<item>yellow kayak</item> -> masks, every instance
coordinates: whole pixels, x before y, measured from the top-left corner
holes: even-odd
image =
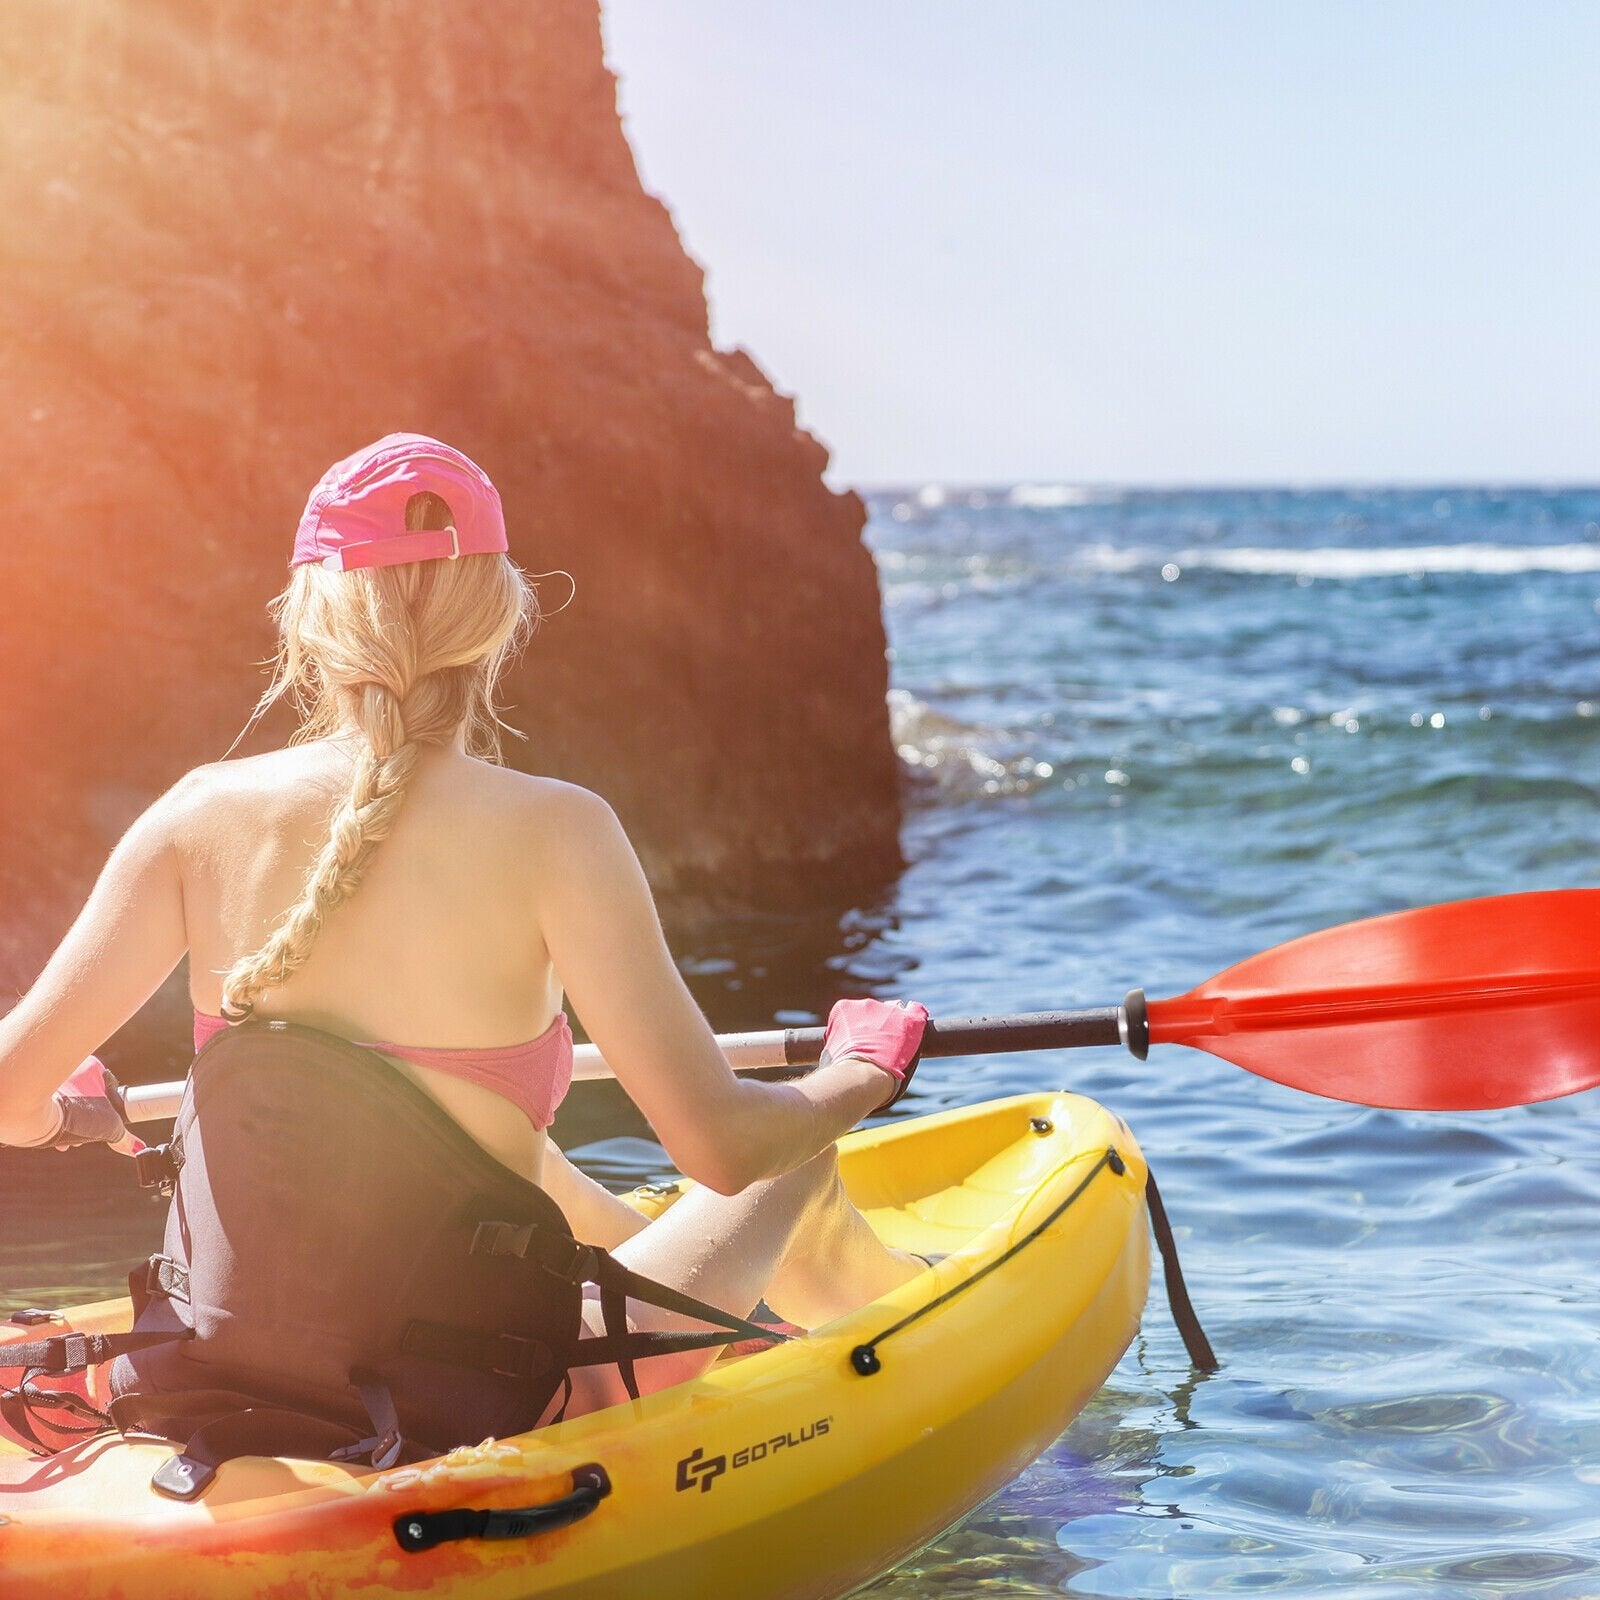
[[[1022,1470],[1061,1432],[1105,1380],[1138,1329],[1149,1278],[1145,1161],[1125,1123],[1090,1100],[1062,1093],[1008,1098],[854,1133],[839,1144],[847,1189],[887,1243],[936,1257],[936,1264],[882,1300],[788,1343],[722,1359],[702,1378],[638,1401],[414,1466],[386,1469],[250,1457],[225,1463],[203,1498],[186,1504],[153,1491],[150,1477],[172,1446],[104,1434],[41,1460],[0,1430],[0,1568],[6,1592],[41,1600],[275,1600],[352,1595],[469,1597],[473,1600],[704,1600],[707,1595],[787,1600],[842,1595],[922,1547]],[[111,1301],[66,1312],[49,1327],[0,1325],[0,1344],[62,1331],[111,1332],[128,1327],[129,1302]]]

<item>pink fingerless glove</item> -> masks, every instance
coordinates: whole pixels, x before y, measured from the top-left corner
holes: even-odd
[[[866,998],[838,1000],[830,1011],[821,1059],[823,1065],[851,1054],[865,1059],[895,1080],[895,1088],[877,1111],[887,1110],[905,1094],[918,1062],[928,1013],[924,1006],[914,1001],[887,1002]]]
[[[117,1083],[97,1057],[89,1056],[56,1091],[53,1097],[62,1114],[62,1125],[53,1143],[55,1149],[63,1150],[94,1142],[115,1144],[128,1136],[128,1130],[118,1110],[109,1097],[108,1090],[118,1088]]]

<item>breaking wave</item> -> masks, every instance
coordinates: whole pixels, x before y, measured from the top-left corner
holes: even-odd
[[[1534,572],[1577,573],[1600,572],[1600,542],[1533,546],[1469,543],[1465,544],[1373,548],[1327,547],[1305,549],[1240,547],[1185,551],[1173,558],[1178,566],[1248,575],[1301,577],[1342,580],[1434,574],[1511,575]]]

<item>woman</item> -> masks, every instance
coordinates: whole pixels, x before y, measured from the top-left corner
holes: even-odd
[[[462,453],[421,434],[392,434],[334,465],[314,490],[299,525],[287,590],[273,603],[281,640],[278,666],[261,706],[289,694],[302,710],[302,729],[289,749],[195,769],[153,804],[118,843],[83,911],[30,991],[0,1023],[0,1143],[65,1146],[91,1139],[136,1148],[99,1093],[93,1067],[59,1089],[65,1072],[139,1010],[187,952],[198,1046],[234,1022],[284,1018],[373,1047],[499,1162],[541,1186],[561,1206],[578,1238],[609,1247],[625,1266],[741,1316],[764,1297],[781,1316],[810,1327],[880,1296],[922,1268],[920,1259],[884,1247],[842,1192],[833,1155],[837,1137],[905,1090],[926,1015],[921,1007],[848,1001],[830,1017],[827,1064],[797,1083],[773,1085],[735,1078],[669,956],[639,862],[609,807],[587,790],[499,767],[494,687],[535,611],[526,578],[510,560],[499,497],[486,475]],[[677,1166],[700,1186],[650,1224],[568,1163],[545,1133],[572,1072],[563,993]],[[638,1363],[640,1388],[657,1390],[703,1371],[715,1350],[655,1355]],[[622,1398],[615,1365],[574,1368],[569,1416]],[[668,1311],[638,1306],[629,1320],[647,1330],[687,1325]],[[591,1304],[584,1332],[600,1330]]]

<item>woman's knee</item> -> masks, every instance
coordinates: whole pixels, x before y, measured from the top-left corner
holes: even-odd
[[[838,1174],[838,1154],[836,1145],[829,1144],[797,1170],[807,1173],[814,1182],[825,1184],[836,1178]]]
[[[771,1191],[802,1203],[833,1192],[839,1185],[837,1152],[834,1146],[829,1145],[814,1156],[780,1177],[766,1181],[766,1187]]]

